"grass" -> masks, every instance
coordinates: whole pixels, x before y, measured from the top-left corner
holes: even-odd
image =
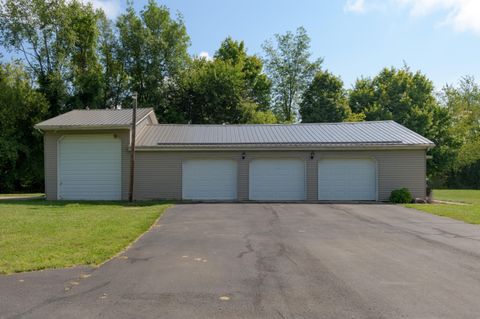
[[[432,204],[428,205],[422,204],[410,204],[404,206],[412,208],[436,215],[448,217],[458,220],[473,224],[480,224],[480,190],[434,190],[434,199],[463,203],[467,203],[469,205],[443,204]]]
[[[44,196],[44,194],[42,193],[17,193],[13,194],[0,194],[0,198],[5,197],[35,197]]]
[[[98,265],[118,253],[149,228],[158,217],[169,207],[169,203],[147,202],[134,203],[116,202],[68,202],[37,200],[22,201],[0,200],[0,273],[4,274],[52,268],[60,268],[78,265]]]
[[[480,204],[480,190],[434,190],[434,199],[442,200],[447,201],[453,201],[467,203],[476,204]]]

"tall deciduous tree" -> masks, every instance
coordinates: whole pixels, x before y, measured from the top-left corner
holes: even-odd
[[[476,83],[474,77],[470,76],[466,76],[461,79],[457,87],[450,85],[445,86],[442,91],[441,100],[450,111],[455,123],[453,134],[460,138],[462,143],[466,143],[471,140],[480,137],[480,85]]]
[[[243,83],[242,72],[241,68],[220,60],[208,61],[205,59],[195,59],[182,78],[182,82],[180,86],[180,91],[178,95],[178,108],[182,110],[182,117],[184,122],[196,124],[210,124],[237,123],[241,122],[243,114],[240,106],[242,99]]]
[[[119,58],[124,62],[124,69],[129,78],[129,90],[138,92],[140,105],[144,107],[153,107],[156,111],[160,121],[166,121],[176,117],[175,110],[171,109],[168,97],[171,92],[172,87],[175,87],[178,77],[187,64],[189,59],[187,51],[189,40],[183,20],[180,16],[175,19],[171,17],[168,8],[158,5],[154,0],[150,0],[138,16],[131,3],[124,14],[119,17],[116,24],[119,32],[120,42]]]
[[[243,74],[245,90],[244,89],[243,98],[257,104],[259,109],[262,111],[268,111],[270,104],[271,82],[263,71],[263,64],[260,58],[254,55],[248,55],[243,41],[236,41],[229,37],[222,42],[220,47],[217,51],[214,56],[215,59],[223,61],[233,66],[237,66],[241,68]]]
[[[454,123],[450,134],[458,141],[460,145],[455,161],[448,174],[447,182],[447,186],[451,187],[470,188],[480,188],[480,85],[476,83],[474,77],[468,76],[461,79],[458,87],[448,85],[442,90],[441,99],[445,106],[449,110]]]
[[[349,97],[349,105],[353,112],[365,114],[367,120],[393,120],[432,140],[437,146],[432,150],[433,160],[428,162],[430,174],[437,174],[449,166],[454,156],[454,141],[449,133],[452,125],[452,120],[447,109],[440,106],[435,98],[433,84],[422,72],[412,72],[407,66],[401,69],[386,68],[373,78],[362,78],[357,81]]]
[[[178,88],[175,101],[177,110],[180,110],[181,117],[180,121],[192,123],[211,123],[215,124],[224,123],[271,123],[276,122],[276,118],[269,108],[270,82],[262,71],[262,61],[254,55],[248,55],[243,42],[235,41],[229,37],[222,42],[213,59],[195,58],[182,75],[182,80]]]
[[[308,88],[304,92],[300,106],[299,112],[303,123],[328,122],[342,122],[347,118],[350,112],[348,105],[346,91],[343,86],[343,81],[338,77],[327,71],[319,71]]]
[[[95,49],[97,32],[96,27],[98,14],[93,9],[91,5],[75,0],[70,1],[62,0],[5,0],[0,9],[0,44],[13,51],[21,54],[30,71],[35,76],[41,92],[44,93],[50,104],[50,115],[56,115],[62,111],[68,101],[74,107],[96,103],[101,88],[97,85],[99,76],[99,71]],[[74,99],[69,101],[68,95],[72,95]]]
[[[17,64],[0,65],[0,182],[0,193],[10,192],[20,190],[35,191],[42,188],[43,174],[43,151],[42,134],[33,129],[33,125],[42,120],[48,112],[48,103],[44,96],[31,87],[31,79],[21,65]]]
[[[103,90],[102,105],[105,108],[115,108],[122,105],[128,94],[128,76],[124,69],[124,64],[120,57],[120,44],[112,22],[102,15],[99,21],[99,39],[98,48],[100,61],[102,68],[102,86]]]
[[[276,118],[270,110],[262,111],[259,105],[254,100],[250,99],[246,89],[247,88],[243,66],[219,59],[215,59],[211,61],[203,59],[195,59],[183,75],[176,96],[175,102],[179,111],[181,116],[177,121],[198,124],[217,124],[228,123],[232,124],[241,123],[271,123],[276,122]]]
[[[97,108],[102,107],[103,90],[104,90],[102,78],[103,76],[97,49],[99,41],[99,30],[100,20],[103,16],[103,12],[94,10],[90,5],[85,5],[76,1],[71,1],[67,6],[65,14],[69,17],[69,22],[68,27],[75,38],[70,52],[71,56],[69,70],[69,80],[72,84],[72,89],[71,96],[68,102],[67,108],[82,108],[86,107],[93,108]]]
[[[276,34],[274,42],[270,41],[265,42],[263,46],[265,53],[265,66],[267,73],[272,81],[273,85],[272,95],[273,99],[273,107],[280,120],[287,122],[295,121],[302,94],[309,84],[320,67],[322,59],[311,61],[310,43],[310,39],[303,27],[296,29],[296,33],[288,32],[284,35]]]

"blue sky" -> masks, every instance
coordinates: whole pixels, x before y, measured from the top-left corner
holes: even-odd
[[[341,76],[347,87],[351,87],[357,77],[375,75],[382,67],[389,66],[401,67],[405,61],[413,70],[420,70],[433,80],[438,89],[446,83],[456,83],[462,75],[472,75],[480,79],[480,0],[243,0],[239,1],[227,0],[165,0],[158,2],[170,8],[174,12],[179,12],[183,15],[191,41],[190,53],[198,55],[203,52],[212,55],[225,37],[231,36],[235,39],[244,40],[249,52],[262,54],[261,44],[276,33],[283,33],[303,25],[311,38],[313,56],[325,58],[323,67]],[[95,6],[104,8],[112,19],[125,9],[125,0],[91,0]],[[141,9],[147,1],[134,1],[136,8]]]

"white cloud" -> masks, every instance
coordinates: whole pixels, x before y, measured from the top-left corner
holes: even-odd
[[[345,12],[364,13],[366,12],[365,1],[366,0],[348,0],[345,4],[343,8],[343,9]]]
[[[93,7],[98,9],[102,9],[105,13],[108,18],[113,18],[117,17],[120,13],[121,9],[120,0],[84,0],[83,3],[88,3],[88,2],[92,3]]]
[[[443,12],[447,15],[441,22],[442,25],[447,25],[452,27],[456,30],[462,32],[467,31],[471,31],[480,35],[480,0],[396,0],[400,5],[408,7],[411,15],[416,17],[423,16],[438,12]]]
[[[438,20],[438,25],[443,26],[448,26],[457,31],[464,32],[472,32],[480,35],[480,0],[382,0],[346,0],[344,7],[344,12],[351,12],[359,14],[372,11],[377,11],[396,10],[400,8],[406,9],[412,17],[418,18],[424,16],[435,14],[444,15],[439,22]]]
[[[214,60],[213,59],[208,52],[204,51],[202,51],[198,56],[199,58],[203,58],[207,60],[208,61]]]

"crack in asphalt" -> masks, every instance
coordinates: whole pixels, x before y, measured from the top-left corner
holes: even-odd
[[[108,281],[101,284],[95,286],[85,291],[70,295],[61,297],[54,297],[46,299],[45,301],[23,312],[10,317],[12,319],[22,318],[23,317],[30,314],[42,308],[54,303],[71,299],[85,295],[98,290],[109,285],[111,281]]]
[[[248,250],[240,252],[237,256],[237,258],[241,258],[245,255],[254,252],[251,242],[247,235],[247,237],[245,247]]]
[[[383,318],[383,316],[366,306],[368,304],[359,293],[351,289],[348,284],[337,276],[330,270],[317,258],[312,255],[302,244],[291,248],[283,240],[286,230],[282,229],[279,212],[273,206],[268,206],[264,209],[271,213],[272,217],[267,220],[268,228],[261,229],[263,225],[259,225],[261,234],[267,233],[269,238],[274,243],[256,242],[252,240],[258,233],[252,232],[246,238],[255,256],[255,268],[258,276],[253,280],[254,298],[253,306],[256,312],[261,315],[265,310],[263,303],[269,300],[264,297],[266,285],[276,287],[277,292],[286,310],[274,309],[280,318],[291,318],[304,317],[308,308],[308,304],[300,305],[304,301],[295,300],[296,290],[287,279],[279,273],[279,269],[304,279],[305,288],[318,302],[329,303],[330,295],[338,296],[345,304],[347,309],[353,307],[361,318]],[[262,247],[259,251],[254,247]],[[268,297],[272,297],[271,290]],[[301,267],[296,259],[300,260]]]

